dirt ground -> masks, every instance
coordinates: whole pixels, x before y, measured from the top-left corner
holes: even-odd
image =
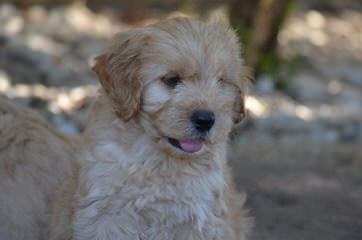
[[[233,169],[238,187],[246,191],[248,195],[247,206],[250,210],[250,215],[254,217],[255,225],[251,238],[253,240],[362,240],[362,149],[360,145],[327,144],[311,144],[305,143],[280,145],[273,143],[250,142],[250,143],[234,145],[230,152],[230,163]]]

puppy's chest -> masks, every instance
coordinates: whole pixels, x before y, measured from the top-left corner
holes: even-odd
[[[216,195],[222,191],[222,183],[217,187],[213,178],[221,178],[218,176],[212,176],[217,174],[213,173],[202,176],[171,176],[167,177],[155,176],[150,176],[143,172],[136,176],[129,176],[124,180],[123,184],[114,186],[113,195],[111,198],[115,204],[131,206],[137,211],[145,215],[152,215],[152,218],[180,219],[180,221],[185,221],[185,218],[193,218],[207,214],[214,209],[217,202]]]
[[[180,178],[162,179],[148,179],[143,186],[137,186],[138,190],[136,190],[131,194],[134,198],[132,199],[135,210],[141,214],[147,222],[157,222],[170,225],[178,224],[193,221],[193,223],[202,225],[205,220],[213,215],[214,210],[217,206],[214,191],[218,191],[215,189],[209,189],[203,184],[188,179],[184,179]]]
[[[222,204],[218,198],[223,191],[224,182],[221,173],[212,171],[198,175],[185,175],[180,174],[166,177],[154,172],[151,174],[146,171],[139,171],[134,174],[128,174],[124,172],[115,173],[114,169],[106,175],[115,179],[110,180],[105,178],[93,183],[89,193],[85,198],[89,198],[88,202],[93,202],[93,204],[87,205],[88,211],[95,213],[96,218],[102,219],[102,214],[113,220],[116,224],[125,221],[134,223],[138,232],[145,236],[161,234],[165,235],[165,239],[177,239],[166,235],[181,231],[198,234],[204,231],[205,227],[218,223],[224,211]]]

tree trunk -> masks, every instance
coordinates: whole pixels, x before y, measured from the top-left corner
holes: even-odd
[[[277,62],[276,49],[278,32],[287,14],[289,4],[292,0],[230,0],[230,19],[231,23],[237,30],[240,38],[245,45],[244,52],[247,64],[255,69],[257,73],[261,71],[268,71],[272,69],[273,62]]]

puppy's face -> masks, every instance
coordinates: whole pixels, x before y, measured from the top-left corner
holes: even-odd
[[[224,26],[217,24],[205,24],[197,21],[181,18],[120,34],[115,40],[114,44],[107,53],[98,57],[94,69],[99,76],[102,85],[108,96],[112,100],[116,115],[124,121],[134,120],[145,129],[146,134],[152,138],[156,148],[168,154],[189,157],[211,152],[217,145],[225,143],[233,123],[239,122],[244,117],[244,104],[243,93],[245,86],[245,69],[239,55],[240,50],[234,33]]]

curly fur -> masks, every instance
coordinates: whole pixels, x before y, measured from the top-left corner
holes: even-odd
[[[97,58],[93,70],[97,73],[102,87],[91,111],[88,125],[74,157],[80,164],[68,170],[66,179],[53,198],[50,229],[48,239],[55,240],[81,240],[85,239],[116,240],[152,239],[157,240],[245,240],[250,227],[250,221],[242,207],[246,197],[234,191],[226,159],[228,135],[234,123],[238,123],[244,116],[244,97],[247,86],[247,71],[239,55],[240,49],[234,32],[222,24],[201,22],[185,18],[176,18],[143,28],[121,33],[114,38],[110,47]],[[168,138],[181,139],[200,137],[190,122],[190,115],[201,108],[215,113],[215,123],[210,132],[202,136],[203,146],[198,152],[192,153],[182,151],[168,142]],[[172,88],[164,83],[163,78],[176,74],[181,82]]]
[[[76,139],[72,139],[62,135],[48,125],[45,120],[40,117],[34,112],[10,103],[4,99],[0,97],[0,239],[9,240],[36,240],[45,238],[50,219],[49,205],[54,197],[56,191],[67,177],[71,170],[76,164],[74,161],[74,157],[78,143]]]

